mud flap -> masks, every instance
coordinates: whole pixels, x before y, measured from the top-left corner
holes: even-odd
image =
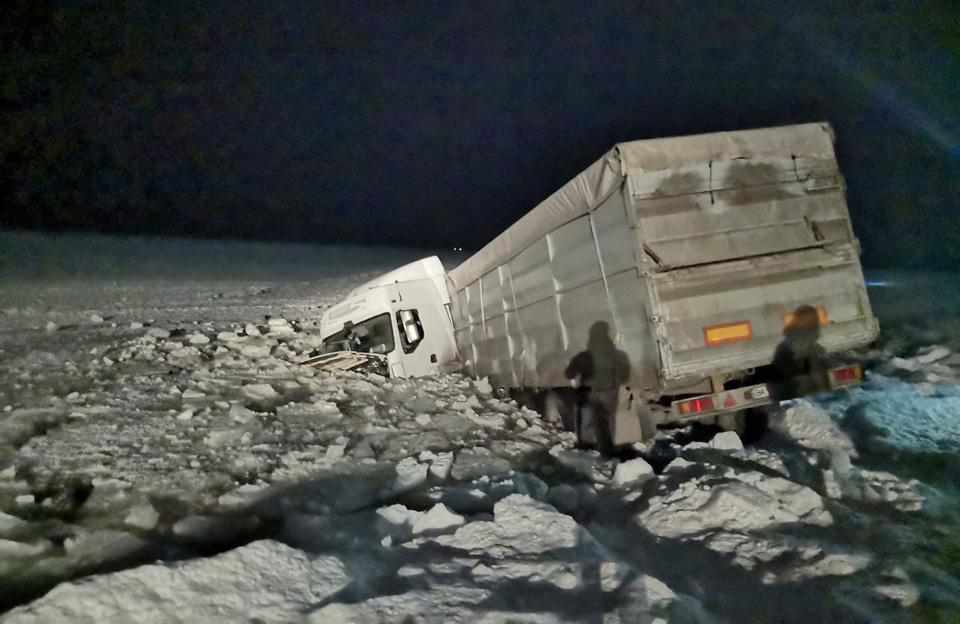
[[[655,435],[655,425],[648,406],[629,386],[621,386],[618,390],[616,405],[611,421],[611,441],[614,446],[620,446],[649,439]]]
[[[622,386],[618,390],[592,392],[590,400],[580,402],[575,414],[575,430],[579,444],[596,448],[606,453],[617,447],[651,438],[655,435],[655,425],[646,403],[637,397],[630,387]]]

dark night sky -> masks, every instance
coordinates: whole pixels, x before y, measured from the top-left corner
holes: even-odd
[[[46,230],[81,229],[128,233],[434,246],[480,246],[620,140],[828,119],[838,131],[841,163],[848,177],[850,206],[870,266],[960,266],[960,15],[953,0],[838,2],[829,10],[804,2],[735,1],[567,2],[453,2],[366,3],[354,1],[123,2],[16,0],[3,16],[0,79],[0,226]]]

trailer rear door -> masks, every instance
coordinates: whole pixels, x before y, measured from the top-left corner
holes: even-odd
[[[723,160],[688,163],[668,170],[631,172],[628,178],[640,253],[650,270],[650,293],[664,379],[679,380],[769,364],[786,325],[797,308],[807,304],[816,308],[823,326],[821,344],[833,351],[866,344],[876,336],[877,324],[870,309],[844,194],[843,181],[834,158],[807,158],[788,154],[756,158],[744,155]]]
[[[747,369],[771,363],[776,348],[799,307],[807,305],[816,309],[821,328],[821,345],[833,352],[865,345],[876,337],[878,326],[870,308],[857,255],[851,247],[833,250],[811,249],[657,273],[649,281],[655,310],[654,324],[661,356],[662,376],[669,381]]]

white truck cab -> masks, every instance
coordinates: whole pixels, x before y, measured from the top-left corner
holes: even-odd
[[[344,300],[324,312],[320,326],[324,353],[352,351],[372,354],[385,358],[390,377],[416,377],[437,374],[457,360],[457,348],[454,340],[446,272],[438,257],[434,256],[410,263],[366,283],[352,290]]]

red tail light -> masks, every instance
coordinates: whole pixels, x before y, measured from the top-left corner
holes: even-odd
[[[859,366],[850,366],[848,367],[838,368],[831,371],[833,378],[835,382],[843,383],[859,381],[861,378],[861,371]]]
[[[700,398],[689,400],[678,404],[678,408],[680,413],[685,415],[690,414],[700,413],[713,411],[715,408],[712,397],[700,397]]]

